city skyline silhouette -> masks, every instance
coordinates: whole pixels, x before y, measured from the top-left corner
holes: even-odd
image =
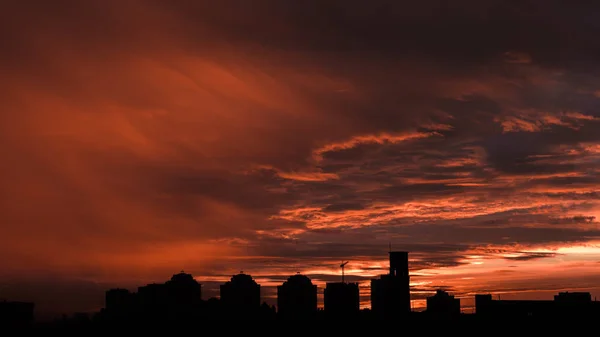
[[[441,308],[455,308],[458,298],[464,315],[475,310],[477,294],[492,294],[492,299],[478,298],[493,312],[513,300],[551,301],[562,293],[589,293],[593,303],[600,294],[600,67],[600,3],[572,3],[561,0],[368,1],[364,0],[55,0],[7,1],[0,13],[0,245],[0,301],[9,309],[29,311],[30,306],[10,302],[34,303],[35,319],[51,321],[66,315],[98,312],[104,305],[106,289],[121,288],[137,293],[138,286],[166,283],[181,270],[202,284],[202,300],[219,297],[222,285],[238,274],[250,275],[260,288],[263,315],[278,302],[279,287],[291,277],[291,283],[317,286],[317,308],[324,308],[326,283],[345,281],[356,285],[330,286],[328,294],[347,294],[347,305],[330,304],[338,314],[354,304],[355,286],[359,291],[359,308],[371,308],[371,294],[389,284],[388,250],[409,252],[411,302],[401,301],[407,310],[423,312],[429,302]],[[527,310],[552,311],[569,305],[531,302]],[[391,304],[406,296],[405,282],[402,290],[395,290]],[[384,309],[390,299],[383,295],[379,301]],[[301,297],[312,305],[312,294]]]
[[[261,297],[261,287],[252,276],[240,272],[221,284],[219,297],[202,298],[202,284],[191,275],[181,271],[165,282],[140,286],[134,291],[122,288],[109,289],[105,292],[104,305],[98,312],[65,314],[51,322],[36,320],[34,311],[35,303],[7,301],[0,302],[0,325],[13,328],[76,327],[98,328],[125,327],[150,328],[163,325],[198,324],[214,321],[255,321],[276,320],[287,321],[342,320],[400,322],[495,322],[514,323],[523,321],[536,322],[549,322],[556,319],[572,322],[587,322],[600,316],[600,303],[587,292],[560,292],[551,300],[510,300],[495,298],[491,293],[474,294],[475,312],[465,313],[461,307],[461,299],[440,288],[426,299],[426,308],[422,311],[414,311],[411,304],[410,278],[408,252],[389,251],[389,267],[387,273],[371,280],[370,308],[361,308],[358,283],[344,281],[328,282],[323,290],[324,306],[320,308],[317,301],[318,288],[309,277],[298,273],[290,276],[281,284],[277,286],[277,305],[270,305]]]

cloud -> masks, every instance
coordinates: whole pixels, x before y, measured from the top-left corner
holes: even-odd
[[[338,175],[334,173],[327,173],[320,171],[315,170],[309,171],[302,171],[286,172],[270,166],[266,165],[262,165],[256,168],[259,170],[272,171],[279,177],[285,179],[298,181],[311,182],[325,181],[333,179],[339,179]],[[248,173],[252,174],[253,169]]]
[[[526,261],[536,259],[546,258],[551,257],[553,257],[557,254],[551,253],[523,253],[518,255],[512,256],[506,256],[505,259],[512,260],[522,261]]]
[[[542,112],[532,111],[528,111],[517,114],[520,116],[506,116],[503,120],[497,119],[497,120],[502,126],[505,132],[517,132],[521,131],[528,132],[539,132],[545,129],[556,126],[569,128],[577,130],[579,129],[582,122],[589,121],[594,121],[598,119],[597,117],[583,114],[579,112],[567,112],[556,114],[546,114]]]
[[[600,134],[597,5],[568,6],[564,1],[529,1],[518,3],[469,1],[458,5],[427,1],[404,3],[348,1],[204,1],[57,1],[14,2],[5,6],[0,18],[0,37],[5,43],[0,59],[0,151],[3,157],[0,178],[0,253],[11,257],[0,264],[2,275],[38,279],[52,269],[59,275],[57,283],[136,284],[162,279],[183,268],[214,284],[243,269],[271,285],[300,270],[321,282],[335,279],[340,258],[356,264],[347,277],[365,280],[385,271],[387,247],[410,250],[417,291],[449,286],[460,295],[484,289],[532,290],[538,285],[526,280],[532,269],[550,278],[568,262],[582,262],[584,267],[570,267],[572,287],[585,286],[578,276],[596,277],[588,261],[598,237]],[[73,304],[73,308],[97,307],[94,301]],[[545,289],[557,289],[554,281],[538,286]]]
[[[325,153],[351,149],[361,144],[379,144],[390,143],[392,144],[400,142],[432,136],[432,133],[411,132],[411,133],[395,135],[386,134],[374,135],[356,136],[344,142],[328,144],[315,150],[313,155],[316,161],[321,161],[322,157]]]

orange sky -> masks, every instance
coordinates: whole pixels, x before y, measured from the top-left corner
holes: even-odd
[[[349,279],[363,282],[364,306],[368,306],[368,280],[385,271],[388,245],[410,252],[415,307],[423,306],[422,298],[440,286],[462,297],[478,292],[492,292],[515,298],[549,298],[562,289],[586,289],[600,295],[599,165],[600,161],[600,91],[596,12],[589,8],[565,9],[556,4],[500,6],[497,2],[468,1],[467,6],[440,8],[435,0],[409,5],[339,1],[236,1],[88,1],[60,0],[52,3],[32,0],[7,4],[0,15],[0,38],[5,41],[0,56],[0,255],[0,298],[37,301],[40,311],[63,312],[98,309],[103,303],[103,291],[114,285],[132,287],[166,279],[183,268],[204,283],[205,297],[217,295],[216,285],[243,269],[262,283],[266,300],[275,292],[272,287],[298,271],[309,275],[319,285],[340,278],[339,262],[349,260],[346,271]]]

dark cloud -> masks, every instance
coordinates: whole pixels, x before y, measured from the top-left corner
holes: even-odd
[[[600,28],[594,23],[593,5],[572,6],[565,1],[544,2],[540,1],[510,2],[500,1],[469,1],[458,4],[430,1],[415,3],[396,3],[388,1],[375,1],[367,5],[360,1],[330,1],[326,3],[315,1],[296,2],[260,1],[252,5],[254,17],[247,16],[248,4],[235,0],[216,5],[187,1],[178,3],[173,6],[193,20],[203,19],[234,42],[253,42],[275,48],[283,48],[292,51],[326,51],[352,53],[401,54],[410,53],[435,57],[438,61],[449,60],[466,64],[478,61],[488,61],[502,53],[514,50],[533,53],[532,60],[549,64],[563,64],[572,59],[589,60],[598,52],[592,31]],[[268,21],[254,21],[257,15],[270,17]],[[579,55],[574,52],[575,48],[586,53]],[[210,19],[205,19],[204,12],[211,13]]]
[[[523,261],[529,261],[529,260],[553,257],[557,255],[553,253],[525,253],[525,254],[517,256],[509,256],[504,258],[510,260]]]

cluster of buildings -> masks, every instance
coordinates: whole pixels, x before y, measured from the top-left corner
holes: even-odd
[[[460,300],[442,290],[427,298],[427,309],[423,312],[412,312],[408,252],[389,252],[389,272],[371,281],[371,309],[360,310],[359,284],[350,282],[328,282],[324,289],[324,307],[321,311],[317,305],[317,287],[308,276],[299,274],[293,275],[277,287],[277,307],[261,302],[261,286],[249,275],[242,273],[232,276],[230,280],[220,285],[220,297],[202,300],[202,286],[191,275],[183,272],[174,275],[166,283],[142,285],[135,293],[125,289],[109,289],[105,295],[105,306],[97,316],[105,322],[130,322],[193,321],[205,319],[276,319],[348,318],[391,319],[460,319],[470,317],[489,319],[508,319],[531,318],[549,319],[560,318],[583,318],[600,317],[600,302],[593,301],[590,292],[561,292],[551,300],[505,300],[495,299],[489,294],[475,295],[475,314],[462,314]],[[0,302],[0,323],[5,321],[25,323],[33,321],[33,303],[9,302]]]
[[[348,317],[379,319],[411,319],[415,318],[438,319],[456,319],[468,316],[482,318],[528,318],[581,317],[600,316],[600,302],[593,301],[590,293],[580,292],[563,292],[555,296],[554,300],[507,300],[493,299],[491,294],[475,295],[475,315],[461,314],[461,300],[441,289],[426,299],[427,307],[423,312],[412,312],[408,252],[392,251],[389,255],[389,272],[371,281],[371,308],[367,310],[359,310],[359,284],[344,281],[327,283],[324,289],[324,308],[320,311],[317,306],[317,288],[307,276],[299,274],[293,275],[277,287],[277,308],[261,303],[260,285],[250,276],[242,273],[235,275],[228,281],[220,286],[220,298],[201,301],[201,286],[190,274],[180,273],[164,284],[152,284],[139,288],[136,294],[123,289],[109,290],[106,294],[106,314],[130,314],[137,304],[147,315],[157,311],[152,308],[163,308],[158,311],[161,317],[172,315],[183,317],[182,310],[187,313],[195,312],[204,317],[215,318],[287,318],[298,319],[315,318]],[[200,308],[196,312],[191,308]]]
[[[317,288],[307,276],[299,274],[291,276],[277,288],[277,309],[261,301],[261,287],[251,276],[243,273],[232,276],[230,280],[221,285],[219,298],[212,298],[205,301],[201,299],[201,285],[189,274],[181,272],[162,284],[151,284],[137,288],[137,292],[131,292],[125,289],[111,289],[106,292],[105,307],[101,314],[106,318],[114,320],[128,319],[174,320],[198,318],[217,319],[257,319],[282,318],[305,319],[315,318],[318,314],[317,301]],[[325,307],[328,313],[337,314],[350,314],[359,311],[358,283],[340,283],[328,283],[325,292]]]
[[[345,282],[328,282],[323,292],[324,298],[324,307],[322,311],[318,310],[317,301],[318,288],[309,277],[299,274],[293,275],[277,287],[277,309],[261,302],[261,294],[260,285],[249,275],[242,273],[232,276],[230,280],[220,286],[220,298],[206,301],[201,300],[201,285],[189,274],[181,272],[162,284],[151,284],[137,288],[137,292],[131,292],[125,289],[112,289],[106,292],[104,314],[110,318],[140,317],[156,319],[160,317],[165,318],[202,316],[212,318],[275,318],[306,319],[315,318],[319,315],[326,317],[349,317],[360,313],[359,283]],[[371,281],[372,314],[384,318],[411,314],[408,256],[408,252],[390,252],[390,264],[389,273]]]

